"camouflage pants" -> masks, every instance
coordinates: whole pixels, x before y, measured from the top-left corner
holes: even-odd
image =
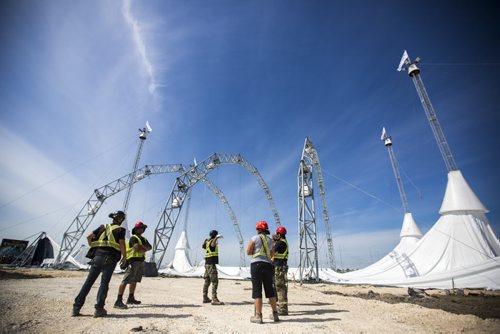
[[[218,278],[218,274],[217,269],[215,264],[211,264],[213,265],[205,265],[204,283],[203,290],[203,296],[208,296],[208,290],[211,283],[212,283],[212,299],[217,299]]]
[[[288,266],[275,266],[275,284],[277,293],[278,307],[278,312],[288,312],[288,295],[287,297],[288,292],[287,279]]]

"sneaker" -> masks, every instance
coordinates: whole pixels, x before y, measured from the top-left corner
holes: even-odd
[[[210,303],[213,301],[211,299],[207,297],[203,297],[203,303]]]
[[[278,312],[274,312],[270,315],[270,319],[274,321],[275,322],[281,321],[280,320],[278,314]]]
[[[278,310],[278,315],[288,316],[286,315],[288,315],[288,311],[286,310],[280,310],[279,312]]]
[[[81,316],[80,309],[81,308],[73,307],[72,312],[71,316],[72,315],[74,317]]]
[[[127,304],[132,304],[137,305],[141,304],[141,301],[135,300],[135,298],[128,298],[127,300]]]
[[[223,305],[225,304],[216,298],[213,298],[212,302],[210,303],[213,305]]]
[[[95,311],[94,316],[95,318],[99,317],[103,317],[107,316],[107,311],[103,308],[96,308]]]
[[[114,305],[114,308],[119,309],[128,309],[127,305],[124,304],[122,300],[117,300]]]
[[[255,323],[262,324],[263,322],[262,318],[262,314],[257,314],[255,315],[250,318],[250,322]]]

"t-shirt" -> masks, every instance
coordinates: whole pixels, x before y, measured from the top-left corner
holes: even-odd
[[[110,256],[114,257],[116,261],[119,261],[121,257],[121,252],[111,247],[97,247],[96,256],[99,255],[106,256]],[[124,240],[125,238],[126,231],[123,227],[119,227],[112,231],[113,235],[116,242],[119,243],[119,240]],[[105,225],[100,225],[97,229],[92,232],[95,236],[94,241],[98,240],[101,235],[101,233],[105,233]]]
[[[286,251],[287,247],[286,243],[282,240],[278,240],[275,244],[275,255],[278,253],[282,254]],[[285,259],[276,259],[275,257],[274,262],[275,266],[283,266],[287,265],[287,260]]]
[[[132,247],[136,244],[140,243],[137,240],[136,236],[132,235],[129,240],[129,246]],[[139,237],[141,241],[143,246],[151,246],[147,239],[141,236],[137,236],[138,237]],[[143,257],[139,258],[135,257],[132,258],[128,260],[131,261],[143,261],[146,259]]]
[[[205,264],[209,265],[218,264],[219,262],[219,257],[217,256],[213,256],[211,257],[205,258]],[[206,245],[207,241],[210,241],[207,239],[206,238],[202,246],[203,249],[206,249]],[[213,252],[215,251],[216,247],[214,247],[210,246],[210,251]]]
[[[262,246],[262,241],[259,235],[254,235],[251,239],[254,243],[254,250],[253,254],[257,254],[260,250]],[[266,256],[258,256],[256,257],[252,257],[251,263],[262,261],[260,262],[266,262],[272,264],[272,263],[271,259]],[[267,242],[269,252],[271,252],[272,246],[272,240],[269,236],[264,236],[268,239]]]

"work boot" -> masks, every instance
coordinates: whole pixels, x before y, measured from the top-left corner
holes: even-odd
[[[77,307],[73,307],[72,312],[72,316],[74,317],[81,316],[80,310],[81,309]]]
[[[107,316],[107,311],[103,308],[96,308],[95,311],[94,316],[95,318],[99,317],[103,317]]]
[[[250,318],[250,322],[255,323],[262,324],[263,322],[262,318],[262,314],[256,314]]]
[[[278,312],[274,312],[270,315],[270,319],[274,321],[275,322],[281,321],[280,320],[278,314]]]
[[[114,305],[114,308],[119,309],[128,309],[128,306],[124,304],[122,300],[117,300]]]
[[[136,300],[134,297],[130,297],[130,295],[127,300],[127,304],[132,304],[137,305],[141,304],[141,301]]]
[[[224,303],[219,300],[218,299],[216,296],[214,299],[213,297],[211,304],[214,305],[224,305]]]
[[[207,297],[209,296],[204,296],[203,299],[203,303],[210,303],[213,301],[209,298]]]

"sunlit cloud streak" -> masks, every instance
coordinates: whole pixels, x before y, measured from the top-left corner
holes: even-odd
[[[155,79],[155,75],[153,66],[147,55],[146,48],[142,34],[140,23],[133,15],[131,9],[131,0],[123,0],[122,12],[124,17],[127,23],[130,27],[132,31],[134,43],[137,51],[140,56],[141,62],[147,74],[149,81],[148,90],[150,94],[154,95],[156,90],[157,86]]]

